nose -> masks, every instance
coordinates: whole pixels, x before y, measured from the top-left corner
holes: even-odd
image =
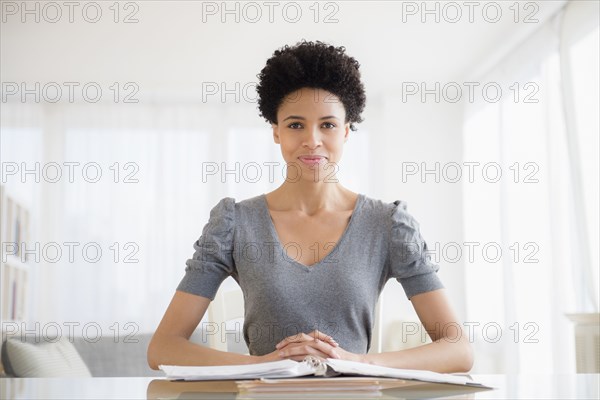
[[[320,129],[317,127],[312,126],[306,129],[306,135],[304,139],[304,146],[306,146],[312,149],[312,148],[316,148],[322,144],[321,133]]]

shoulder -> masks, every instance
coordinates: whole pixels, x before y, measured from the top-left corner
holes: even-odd
[[[363,202],[363,209],[374,217],[376,216],[390,223],[397,224],[405,224],[411,226],[418,225],[416,221],[408,211],[408,205],[406,201],[399,199],[389,202],[363,195],[364,199]]]
[[[210,218],[229,222],[227,223],[237,225],[254,224],[264,218],[264,200],[261,195],[260,195],[237,201],[232,197],[222,197],[213,207],[210,212]]]
[[[219,219],[224,219],[226,220],[235,218],[235,208],[236,202],[234,198],[230,197],[224,197],[217,202],[210,210],[210,220]]]
[[[218,212],[231,213],[235,211],[244,210],[254,210],[259,209],[262,201],[261,194],[253,197],[238,201],[232,197],[224,197],[219,200],[213,207],[211,211]]]
[[[364,224],[371,226],[371,229],[376,229],[385,232],[388,236],[386,240],[393,242],[398,241],[401,243],[408,242],[412,242],[418,239],[420,235],[420,227],[418,221],[408,212],[408,202],[398,199],[390,202],[365,196],[363,201],[364,213],[365,218],[362,220]]]

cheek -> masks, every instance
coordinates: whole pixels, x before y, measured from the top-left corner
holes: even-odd
[[[283,148],[292,149],[300,145],[301,144],[301,140],[300,136],[287,135],[284,137],[282,137],[280,141]]]
[[[345,142],[343,132],[339,132],[335,134],[337,135],[332,135],[332,136],[328,138],[327,143],[330,147],[337,148],[342,148]]]
[[[288,139],[281,141],[280,146],[281,144],[281,151],[284,153],[292,153],[296,151],[299,145],[293,140]]]

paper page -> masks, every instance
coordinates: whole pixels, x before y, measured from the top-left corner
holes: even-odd
[[[437,383],[446,383],[462,385],[484,386],[464,376],[448,374],[443,374],[430,371],[402,369],[392,368],[357,362],[327,358],[327,364],[336,371],[345,374],[353,374],[386,377],[416,380]]]
[[[312,375],[315,369],[307,363],[290,360],[283,360],[281,361],[240,365],[210,366],[183,366],[161,365],[159,367],[162,371],[166,373],[168,379],[197,380],[239,379],[270,378],[280,378]]]

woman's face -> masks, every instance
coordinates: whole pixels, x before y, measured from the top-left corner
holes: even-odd
[[[309,179],[315,181],[328,180],[335,176],[343,151],[343,146],[348,137],[349,131],[349,123],[345,123],[346,112],[343,103],[334,95],[322,89],[312,88],[303,88],[289,94],[284,100],[277,111],[277,124],[272,124],[275,143],[280,144],[283,157],[288,165],[289,176],[293,179],[297,173],[301,175],[302,179]]]

